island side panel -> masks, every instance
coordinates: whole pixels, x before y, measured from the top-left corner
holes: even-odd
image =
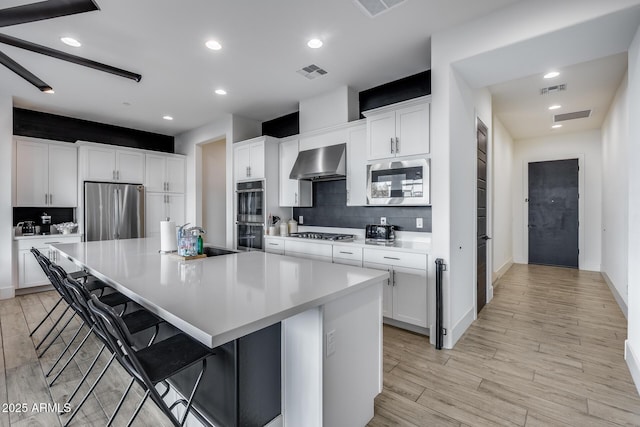
[[[351,294],[327,304],[323,307],[323,422],[325,426],[340,427],[365,426],[374,417],[374,399],[382,390],[382,281],[356,293]]]

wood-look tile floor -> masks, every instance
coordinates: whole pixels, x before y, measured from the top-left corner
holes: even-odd
[[[376,398],[375,417],[370,423],[371,427],[396,425],[409,426],[640,426],[640,399],[624,360],[624,344],[627,322],[600,274],[569,269],[539,266],[514,265],[501,279],[494,290],[494,299],[484,307],[479,316],[453,349],[438,351],[428,344],[428,338],[391,327],[384,327],[384,391]]]
[[[376,398],[375,415],[369,426],[575,426],[640,425],[640,400],[623,358],[626,321],[599,273],[549,267],[514,265],[496,286],[494,298],[453,349],[437,351],[428,344],[428,338],[391,327],[384,326],[384,391]],[[32,339],[27,336],[49,308],[57,301],[56,294],[51,291],[0,301],[0,367],[0,404],[28,403],[28,412],[0,411],[0,426],[59,426],[68,416],[59,417],[55,412],[32,412],[33,403],[63,403],[98,350],[95,340],[86,345],[55,385],[49,389],[44,375],[63,346],[60,341],[39,360],[33,345],[43,336],[40,330]],[[105,425],[126,385],[127,374],[115,362],[71,426]],[[148,401],[134,425],[143,426],[169,425],[168,420]],[[114,425],[124,425],[142,395],[135,385],[133,395],[128,398]],[[70,328],[63,333],[63,341],[69,340],[75,328]],[[106,361],[105,356],[99,364],[100,369]]]

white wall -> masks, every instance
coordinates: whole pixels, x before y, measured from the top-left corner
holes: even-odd
[[[628,183],[629,175],[628,165],[629,153],[627,79],[626,75],[617,91],[602,128],[602,183],[604,190],[602,196],[602,273],[614,287],[622,302],[622,309],[626,314],[628,305],[628,230],[629,206],[628,195],[629,187]]]
[[[203,220],[202,225],[208,233],[204,237],[205,242],[220,246],[226,246],[226,229],[227,225],[226,204],[226,192],[227,188],[226,173],[226,140],[220,140],[205,144],[202,147],[203,198]]]
[[[528,163],[530,162],[578,158],[580,163],[579,177],[580,181],[580,230],[579,235],[580,243],[579,268],[585,270],[600,271],[601,257],[601,196],[602,190],[601,137],[599,129],[590,131],[515,141],[513,176],[513,242],[514,262],[528,264],[528,211],[526,202],[528,182]]]
[[[640,256],[640,169],[638,165],[640,161],[640,108],[640,29],[636,34],[629,50],[628,87],[628,116],[634,119],[629,121],[629,141],[631,141],[629,154],[629,237],[628,256],[629,260],[628,271],[628,305],[629,309],[628,316],[628,338],[626,348],[625,357],[637,387],[640,393]]]
[[[4,224],[0,229],[0,299],[12,298],[14,296],[12,254],[12,248],[13,240],[11,223],[13,225],[11,192],[12,186],[13,144],[12,140],[13,130],[13,106],[12,97],[6,94],[0,93],[0,204],[0,224]]]
[[[474,293],[472,248],[475,244],[474,227],[468,214],[475,207],[475,197],[470,196],[470,171],[475,171],[475,156],[468,151],[475,151],[475,134],[474,99],[470,86],[459,71],[467,73],[470,80],[473,76],[473,68],[469,74],[463,61],[470,58],[492,57],[497,52],[521,41],[534,39],[607,14],[637,5],[635,0],[590,0],[574,1],[538,0],[534,2],[519,2],[465,24],[433,34],[431,40],[432,113],[431,128],[432,154],[432,194],[433,216],[432,250],[434,258],[442,257],[449,266],[448,272],[444,274],[444,327],[449,330],[444,343],[447,348],[451,348],[471,322],[469,309]],[[499,69],[504,80],[519,78],[534,73],[531,57],[526,67],[518,66],[521,60],[516,54],[502,57]],[[572,51],[580,50],[581,60],[586,61],[592,47],[575,40]],[[571,55],[571,51],[554,52],[556,46],[548,44],[547,49],[557,57]],[[598,54],[603,55],[608,46],[599,46]],[[541,59],[537,67],[542,67],[542,56],[536,56]],[[496,70],[496,62],[490,67]]]
[[[512,137],[498,118],[494,116],[493,125],[493,196],[492,200],[493,206],[493,229],[492,233],[493,245],[493,261],[492,270],[494,274],[493,281],[497,280],[509,267],[513,262],[513,229],[512,225],[513,219],[512,185],[514,145]]]
[[[196,129],[185,132],[175,137],[175,152],[186,155],[186,192],[185,196],[186,206],[186,221],[192,224],[202,224],[203,220],[202,213],[202,144],[221,139],[226,139],[226,183],[233,183],[233,143],[242,140],[254,137],[259,135],[260,123],[256,121],[231,115],[226,116]],[[234,191],[231,185],[227,185],[226,196],[226,218],[233,218],[233,199]],[[233,247],[234,225],[233,221],[227,221],[225,246]]]

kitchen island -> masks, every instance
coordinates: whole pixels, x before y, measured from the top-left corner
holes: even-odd
[[[80,266],[173,325],[211,348],[223,347],[280,325],[281,351],[281,413],[272,424],[316,426],[364,426],[373,416],[373,399],[382,389],[382,284],[389,277],[387,272],[257,252],[247,252],[195,260],[183,261],[170,254],[158,254],[159,238],[147,238],[52,245],[61,255]],[[265,386],[253,383],[249,377],[241,384],[248,388]]]

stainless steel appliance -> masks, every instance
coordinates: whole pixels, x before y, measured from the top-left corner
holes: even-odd
[[[430,166],[429,159],[412,159],[414,160],[396,161],[367,165],[367,203],[371,205],[403,205],[422,206],[430,204],[429,170]]]
[[[50,234],[51,222],[51,216],[49,215],[45,212],[44,211],[40,218],[41,225],[40,226],[40,233],[44,235],[49,234]]]
[[[380,225],[373,224],[369,225],[366,225],[365,236],[365,241],[368,243],[390,243],[395,241],[395,226],[391,225]]]
[[[236,194],[236,218],[237,240],[237,249],[246,251],[251,250],[263,250],[263,239],[265,224],[265,200],[264,181],[253,181],[237,183]]]
[[[36,231],[35,221],[24,221],[18,223],[16,227],[20,227],[21,234],[24,236],[27,236],[34,235]]]
[[[320,181],[342,179],[346,179],[346,144],[336,144],[338,145],[327,146],[309,150],[300,151],[292,169],[290,173],[290,179]]]
[[[144,186],[136,184],[124,184],[89,182],[84,183],[84,209],[85,241],[91,241],[136,238],[144,237]]]
[[[308,239],[324,240],[335,241],[349,242],[354,240],[354,235],[346,234],[329,233],[313,232],[299,232],[297,233],[291,233],[289,237],[294,237]]]

